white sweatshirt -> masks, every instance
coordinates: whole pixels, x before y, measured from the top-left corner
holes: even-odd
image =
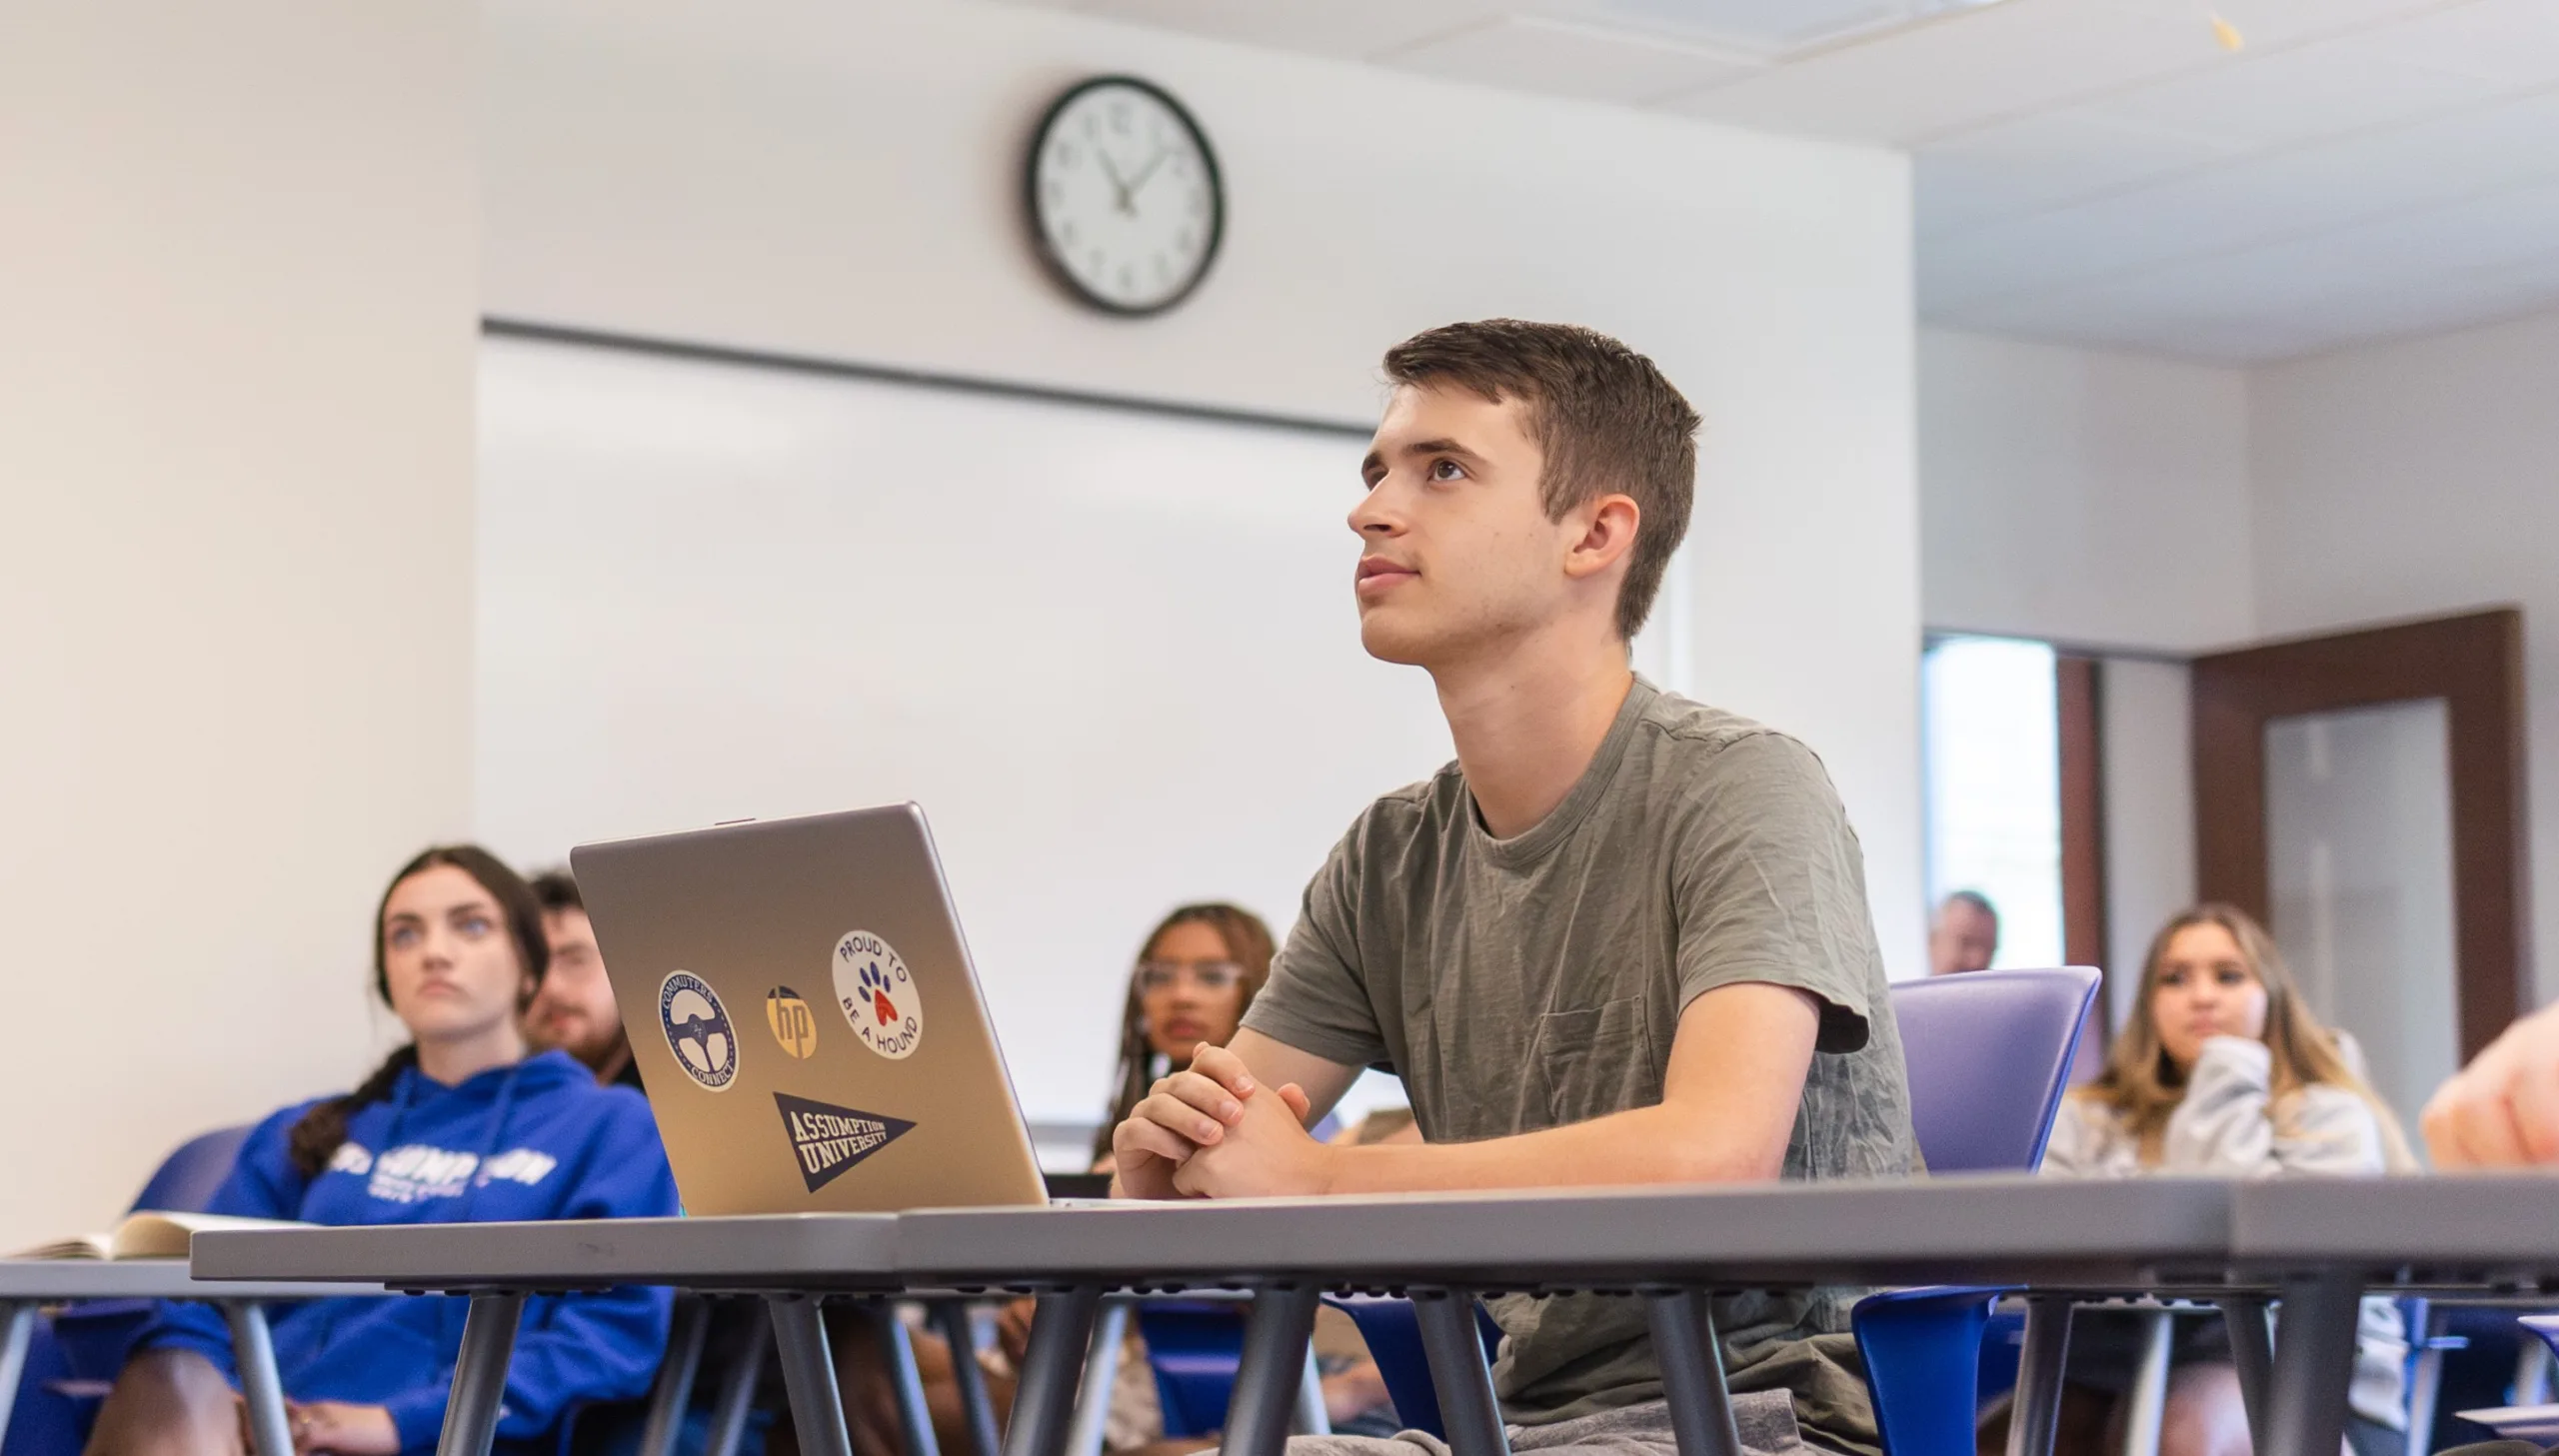
[[[2290,1175],[2377,1176],[2388,1171],[2381,1125],[2373,1106],[2349,1088],[2323,1083],[2305,1086],[2277,1103],[2270,1093],[2271,1056],[2264,1042],[2221,1035],[2207,1040],[2188,1078],[2186,1093],[2166,1122],[2158,1164],[2144,1167],[2136,1140],[2111,1108],[2083,1094],[2066,1098],[2055,1121],[2041,1171],[2049,1176],[2134,1177],[2146,1172],[2241,1177]],[[2405,1430],[2404,1367],[2408,1346],[2398,1309],[2386,1296],[2363,1300],[2350,1404],[2355,1413],[2395,1430]]]

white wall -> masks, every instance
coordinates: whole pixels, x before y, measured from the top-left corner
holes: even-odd
[[[1918,379],[1924,621],[1933,629],[2024,635],[2074,644],[2189,652],[2245,640],[2256,632],[2252,582],[2248,381],[2245,372],[2122,354],[1923,329],[1919,337]]]
[[[2536,939],[2546,958],[2559,944],[2559,571],[2553,571],[2552,543],[2559,540],[2559,312],[2498,326],[2347,351],[2260,370],[2253,381],[2258,607],[2265,632],[2284,634],[2511,602],[2525,609],[2530,757]]]
[[[1773,139],[1579,103],[1508,96],[1318,59],[1267,54],[1065,14],[951,1],[894,7],[772,0],[708,7],[671,0],[501,0],[486,17],[487,307],[493,315],[1357,423],[1374,417],[1381,350],[1421,326],[1491,313],[1565,319],[1617,333],[1656,358],[1707,415],[1691,636],[1701,694],[1794,730],[1821,751],[1865,842],[1879,930],[1898,969],[1915,968],[1921,943],[1915,692],[1918,594],[1906,161],[1882,152]],[[1104,319],[1063,300],[1034,266],[1018,212],[1019,154],[1042,106],[1068,83],[1100,71],[1138,71],[1192,103],[1219,151],[1232,200],[1226,249],[1204,289],[1175,315],[1140,324]],[[1343,452],[1342,506],[1354,488],[1354,453]]]
[[[468,827],[471,398],[475,289],[470,6],[443,0],[319,8],[262,0],[212,7],[158,0],[10,8],[0,23],[0,212],[8,240],[0,280],[0,907],[13,1038],[0,1086],[0,1249],[109,1224],[179,1137],[354,1080],[372,1055],[368,916],[389,870],[429,839]]]

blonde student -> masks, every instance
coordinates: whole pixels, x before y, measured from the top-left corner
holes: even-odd
[[[2248,915],[2226,904],[2202,904],[2173,917],[2151,942],[2127,1024],[2115,1039],[2102,1075],[2064,1101],[2042,1169],[2053,1176],[2102,1177],[2173,1173],[2247,1177],[2291,1175],[2368,1176],[2416,1168],[2397,1121],[2354,1070],[2342,1038],[2313,1017],[2270,935]],[[2180,1320],[2162,1440],[2162,1456],[2247,1456],[2249,1438],[2234,1365],[2218,1320]],[[2405,1445],[2401,1371],[2406,1349],[2401,1322],[2390,1300],[2365,1301],[2347,1433],[2353,1456],[2396,1456]],[[2074,1322],[2068,1377],[2077,1388],[2074,1445],[2095,1442],[2138,1352],[2122,1320],[2101,1317]]]

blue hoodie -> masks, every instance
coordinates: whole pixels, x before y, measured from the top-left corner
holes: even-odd
[[[209,1211],[338,1225],[434,1223],[669,1215],[679,1212],[677,1191],[645,1098],[627,1088],[598,1086],[590,1070],[557,1050],[444,1087],[412,1067],[402,1072],[389,1095],[350,1116],[347,1141],[321,1175],[306,1179],[287,1157],[289,1131],[312,1103],[279,1110],[254,1129]],[[282,1387],[292,1400],[330,1399],[388,1407],[405,1451],[429,1451],[437,1445],[468,1304],[462,1297],[394,1297],[315,1300],[269,1310]],[[664,1288],[620,1288],[600,1293],[529,1298],[510,1368],[498,1434],[507,1444],[551,1436],[573,1402],[640,1398],[650,1387],[668,1336],[672,1294]],[[220,1312],[202,1304],[162,1305],[138,1346],[195,1349],[234,1374],[229,1338]]]

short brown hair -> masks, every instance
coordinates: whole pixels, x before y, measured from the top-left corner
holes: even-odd
[[[1540,493],[1551,521],[1601,494],[1619,492],[1633,499],[1642,515],[1615,613],[1618,633],[1630,641],[1648,616],[1671,556],[1684,537],[1692,505],[1700,417],[1650,360],[1614,339],[1576,326],[1496,319],[1443,326],[1417,335],[1389,349],[1382,362],[1387,379],[1398,386],[1456,385],[1493,402],[1522,400],[1525,429],[1545,455]]]
[[[544,913],[555,914],[570,911],[585,912],[582,894],[570,870],[565,867],[554,867],[541,871],[529,881],[529,886]]]

